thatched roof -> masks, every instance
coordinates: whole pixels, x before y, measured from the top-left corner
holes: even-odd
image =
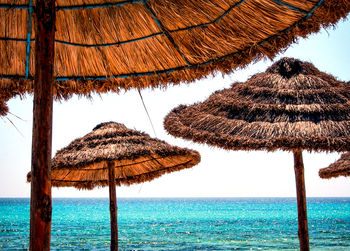
[[[163,141],[152,138],[147,134],[126,128],[124,125],[113,122],[98,124],[92,132],[71,142],[68,146],[58,151],[52,161],[52,185],[57,187],[72,186],[77,188],[90,189],[96,186],[108,186],[108,173],[107,162],[113,162],[115,166],[116,184],[119,185],[123,184],[128,185],[152,180],[164,174],[183,169],[192,167],[200,162],[200,156],[198,152],[191,150],[170,145]]]
[[[190,106],[181,106],[174,109],[166,116],[164,123],[165,129],[174,136],[229,149],[260,150],[258,149],[274,150],[278,148],[289,150],[300,148],[310,150],[345,151],[350,149],[350,102],[344,95],[344,85],[333,77],[317,70],[312,64],[289,58],[284,58],[273,65],[265,72],[254,75],[244,83],[234,83],[231,88],[215,92],[206,101]]]
[[[55,65],[54,64],[55,77],[54,92],[57,97],[69,97],[72,93],[89,94],[94,91],[99,92],[116,91],[123,89],[161,86],[170,83],[193,81],[216,71],[226,73],[266,56],[272,58],[278,52],[300,37],[304,37],[313,32],[317,32],[321,28],[335,24],[340,18],[345,18],[350,9],[350,0],[307,0],[211,0],[146,0],[142,1],[102,0],[79,0],[75,1],[57,0],[56,5]],[[12,95],[32,92],[35,68],[34,55],[35,36],[34,23],[36,12],[36,0],[1,0],[0,8],[0,92],[7,92]]]
[[[328,167],[319,170],[319,176],[322,178],[328,179],[333,177],[344,176],[350,176],[350,152],[348,152],[341,155],[340,159],[335,162]]]

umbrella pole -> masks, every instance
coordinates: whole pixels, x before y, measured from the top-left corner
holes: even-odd
[[[297,200],[298,214],[298,234],[300,246],[300,251],[309,251],[309,243],[308,226],[307,217],[306,194],[305,186],[304,171],[304,167],[302,155],[302,150],[300,149],[293,150],[294,158],[294,167],[296,183]]]
[[[35,34],[35,66],[33,116],[32,156],[32,164],[31,168],[32,174],[31,188],[30,221],[30,237],[29,250],[50,250],[52,202],[51,197],[51,168],[50,164],[51,160],[52,130],[52,105],[53,101],[52,92],[54,56],[55,12],[55,0],[37,0],[35,9],[36,11]]]
[[[113,162],[108,162],[108,167],[109,183],[109,187],[110,207],[110,213],[111,233],[111,238],[110,251],[114,251],[118,250],[118,236],[117,215],[117,206],[116,195],[115,174],[115,168]]]

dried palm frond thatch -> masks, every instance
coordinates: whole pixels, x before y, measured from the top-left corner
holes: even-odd
[[[290,0],[283,1],[273,0],[215,0],[211,1],[199,0],[167,0],[123,1],[115,0],[101,1],[91,0],[78,1],[56,0],[55,60],[54,71],[55,78],[54,93],[58,98],[68,97],[74,93],[86,95],[95,92],[118,91],[122,89],[162,86],[166,84],[193,81],[216,71],[226,73],[263,57],[273,58],[277,52],[287,47],[299,37],[306,37],[309,33],[317,32],[322,28],[334,25],[339,19],[345,18],[350,9],[350,0],[314,0],[310,1]],[[36,0],[3,0],[0,4],[0,80],[1,92],[7,92],[13,95],[33,91],[33,83],[35,68],[34,55],[35,37],[34,22],[37,13]]]
[[[302,156],[302,149],[321,151],[345,151],[350,149],[350,101],[344,94],[344,83],[338,81],[333,77],[317,70],[312,64],[289,58],[283,58],[270,67],[266,72],[257,74],[244,83],[233,84],[231,88],[214,93],[205,102],[187,106],[181,106],[171,111],[165,119],[164,124],[166,130],[175,136],[232,150],[267,150],[272,151],[278,149],[293,151],[297,191],[300,251],[309,250],[309,243],[306,206],[306,196],[304,180],[304,168]]]
[[[163,141],[152,138],[147,134],[126,128],[124,125],[113,122],[98,124],[94,130],[83,137],[77,139],[72,142],[66,147],[58,151],[52,161],[52,185],[58,187],[74,187],[80,189],[92,189],[98,186],[108,186],[108,163],[112,164],[115,169],[115,181],[116,185],[127,185],[149,181],[162,175],[163,174],[191,167],[199,163],[200,159],[199,153],[195,151],[170,145]]]
[[[91,132],[81,138],[76,139],[66,147],[58,151],[52,161],[51,178],[52,185],[58,187],[74,187],[80,189],[91,189],[97,186],[109,186],[111,229],[111,250],[118,250],[118,240],[116,195],[115,186],[123,184],[128,185],[152,180],[164,174],[192,167],[200,162],[200,156],[198,152],[191,150],[170,145],[163,141],[152,138],[147,134],[126,128],[123,124],[112,122],[98,124]],[[31,181],[31,171],[27,176],[28,183]]]
[[[319,151],[345,151],[349,149],[350,143],[350,103],[344,92],[343,85],[333,77],[319,71],[311,64],[288,58],[283,58],[269,68],[266,72],[257,74],[244,83],[234,83],[230,89],[218,91],[208,98],[205,102],[189,106],[181,106],[173,110],[166,118],[164,123],[166,130],[175,136],[186,138],[198,142],[205,143],[227,149],[237,150],[241,149],[248,150],[267,150],[272,151],[277,149],[290,150],[298,148]]]
[[[319,170],[319,175],[321,178],[328,179],[337,177],[342,176],[350,176],[350,152],[346,152],[341,155],[340,159],[330,165],[328,166],[330,167],[324,168]]]

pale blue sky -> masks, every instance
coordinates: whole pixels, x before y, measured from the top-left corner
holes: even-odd
[[[156,89],[141,91],[155,127],[157,137],[175,145],[191,148],[199,151],[203,157],[201,163],[191,169],[165,175],[158,179],[141,185],[117,188],[117,196],[126,197],[264,197],[295,197],[295,183],[292,153],[279,151],[271,153],[261,151],[227,151],[175,138],[167,134],[163,128],[163,118],[173,108],[181,104],[191,104],[205,100],[213,91],[229,87],[232,82],[245,81],[253,74],[264,71],[273,62],[265,60],[223,77],[221,75],[192,83],[169,87],[165,90]],[[132,90],[125,93],[116,94],[112,93],[93,97],[93,100],[75,97],[67,101],[54,102],[53,129],[53,154],[76,138],[82,136],[91,131],[94,126],[100,122],[113,121],[124,123],[127,127],[146,132],[153,136],[153,132],[137,92]],[[0,197],[30,197],[30,186],[26,181],[26,174],[30,169],[32,117],[32,97],[28,96],[25,100],[15,99],[8,102],[10,111],[24,119],[25,123],[9,114],[9,117],[24,135],[22,137],[6,119],[0,121]],[[345,81],[350,81],[350,21],[341,22],[333,29],[324,30],[299,41],[283,53],[279,54],[276,60],[284,56],[293,57],[313,63],[320,70],[331,74]],[[350,196],[350,179],[342,177],[337,179],[323,180],[318,177],[318,170],[337,160],[341,156],[337,153],[308,153],[304,151],[305,176],[307,196]],[[80,191],[73,188],[53,188],[53,197],[108,197],[108,188],[102,188],[89,191]]]

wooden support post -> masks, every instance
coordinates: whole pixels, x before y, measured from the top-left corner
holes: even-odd
[[[111,239],[110,250],[113,251],[117,251],[118,249],[118,236],[117,215],[117,206],[116,195],[115,174],[115,168],[113,162],[109,162],[108,164],[109,184],[109,188],[110,208],[110,212],[111,232]]]
[[[50,250],[51,224],[52,205],[51,194],[51,165],[52,125],[52,105],[53,101],[52,92],[53,77],[54,55],[55,13],[55,0],[36,0],[35,37],[35,65],[33,119],[32,152],[32,165],[31,169],[32,173],[31,190],[30,227],[30,238],[29,249],[33,251],[43,251]]]
[[[297,149],[293,151],[294,157],[294,165],[296,184],[297,199],[298,215],[298,234],[300,246],[300,251],[309,251],[309,241],[308,226],[307,217],[306,194],[305,186],[304,171],[304,167],[302,155],[302,149]]]

